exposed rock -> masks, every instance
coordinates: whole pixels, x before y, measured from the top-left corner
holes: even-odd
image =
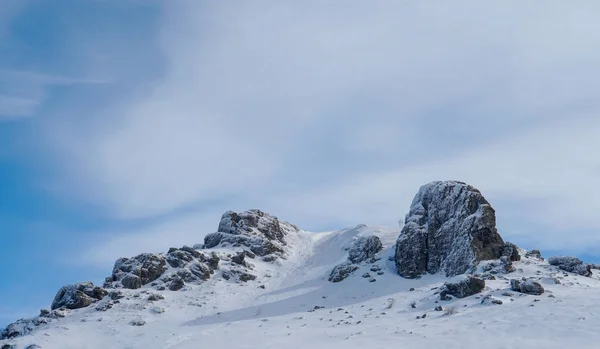
[[[129,324],[132,326],[144,326],[146,323],[146,321],[142,319],[135,319],[137,320],[132,320]]]
[[[160,294],[153,293],[146,299],[149,301],[156,301],[163,300],[165,297]]]
[[[3,344],[1,348],[2,349],[16,349],[16,345],[10,344]]]
[[[409,212],[406,217],[404,226],[396,244],[395,262],[399,275],[408,278],[415,278],[427,273],[434,274],[441,271],[448,277],[474,270],[479,261],[499,259],[506,247],[496,228],[495,211],[479,190],[462,182],[452,181],[444,182],[433,182],[422,186],[414,198]]]
[[[284,252],[283,247],[287,245],[285,238],[288,234],[298,232],[299,228],[287,222],[280,222],[278,218],[258,210],[254,209],[239,214],[232,211],[229,211],[223,214],[216,233],[209,234],[205,237],[204,244],[204,248],[212,248],[219,245],[228,244],[248,247],[253,253],[261,257],[271,254],[277,253],[281,254]]]
[[[118,282],[124,287],[130,289],[136,289],[140,287],[156,280],[167,270],[166,259],[163,255],[150,253],[145,253],[131,258],[121,258],[116,261],[113,269],[112,282]]]
[[[238,275],[238,280],[243,282],[247,282],[253,280],[254,280],[258,277],[255,275],[243,272],[240,272]]]
[[[379,237],[373,235],[366,237],[360,237],[355,240],[352,245],[349,251],[349,261],[353,263],[360,263],[372,257],[382,250],[383,246]]]
[[[40,316],[28,319],[21,319],[8,325],[7,327],[0,331],[0,340],[10,339],[27,335],[33,332],[38,326],[49,323],[57,319],[63,318],[68,311],[66,307],[58,310],[50,311],[42,309],[40,313]]]
[[[510,262],[519,261],[521,260],[521,257],[519,253],[518,248],[517,246],[509,242],[506,242],[501,256],[503,257],[507,257],[507,258]]]
[[[336,266],[332,271],[328,279],[331,282],[335,283],[340,282],[345,279],[355,271],[360,268],[359,267],[349,262],[346,262]]]
[[[522,293],[533,295],[540,295],[544,293],[544,289],[541,284],[531,279],[524,280],[526,279],[521,280],[511,279],[510,284],[511,290]]]
[[[490,295],[487,295],[482,299],[481,304],[486,305],[501,305],[503,304],[502,300],[496,298]]]
[[[541,252],[538,250],[534,249],[534,250],[527,251],[525,256],[529,258],[533,258],[542,259]]]
[[[185,284],[184,280],[180,277],[179,276],[175,276],[168,286],[168,289],[172,291],[178,291],[182,289],[185,285]]]
[[[579,259],[575,257],[559,256],[555,257],[550,257],[547,262],[551,265],[556,266],[560,269],[569,272],[575,273],[583,276],[590,277],[592,274],[592,266],[589,264],[585,264]]]
[[[23,349],[38,349],[42,347],[36,344],[32,344],[27,346]]]
[[[468,275],[461,280],[457,282],[448,282],[443,285],[440,289],[440,300],[449,300],[448,294],[449,295],[459,298],[467,297],[478,293],[484,290],[485,286],[485,281],[481,279]]]
[[[84,282],[76,284],[63,286],[57,293],[52,303],[51,308],[53,310],[63,307],[70,309],[77,309],[86,307],[99,300],[108,294],[104,289],[98,287],[94,287],[93,283],[89,282]]]

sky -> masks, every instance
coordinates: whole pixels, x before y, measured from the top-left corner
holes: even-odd
[[[505,1],[496,3],[475,1],[432,2],[385,0],[280,1],[112,0],[4,0],[0,2],[0,264],[0,326],[48,307],[60,285],[89,280],[99,283],[110,274],[115,258],[202,242],[204,235],[215,231],[223,211],[259,208],[310,231],[338,229],[358,224],[395,225],[404,217],[418,188],[429,181],[451,179],[465,181],[480,189],[496,210],[501,236],[527,249],[538,248],[546,255],[566,254],[600,262],[600,155],[600,40],[599,3],[595,1]]]

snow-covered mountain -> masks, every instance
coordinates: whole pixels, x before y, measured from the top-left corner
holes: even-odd
[[[0,348],[196,348],[200,347],[217,348],[425,348],[435,344],[445,348],[562,348],[567,344],[584,348],[596,348],[600,333],[600,280],[590,266],[572,257],[543,259],[539,251],[526,251],[502,240],[495,227],[495,212],[477,189],[460,182],[433,182],[421,188],[412,203],[403,228],[359,226],[332,232],[308,232],[259,210],[224,213],[216,232],[206,236],[204,244],[171,249],[165,254],[146,254],[118,260],[103,286],[86,283],[65,286],[58,291],[50,309],[41,311],[39,316],[14,322],[1,332]]]

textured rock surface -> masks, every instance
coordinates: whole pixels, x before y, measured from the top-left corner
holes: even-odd
[[[524,280],[520,280],[512,279],[510,282],[511,289],[514,291],[527,294],[534,295],[540,295],[544,293],[544,289],[541,284],[531,279]]]
[[[479,261],[496,259],[500,258],[505,248],[505,244],[496,228],[495,210],[477,189],[462,182],[452,181],[444,182],[433,182],[422,186],[414,198],[409,212],[406,217],[404,226],[396,244],[395,261],[397,270],[400,275],[407,278],[415,278],[427,273],[434,274],[442,271],[448,277],[474,270]]]
[[[359,268],[355,265],[349,262],[346,262],[336,266],[332,271],[328,279],[331,282],[335,283],[343,281],[345,279],[355,271]]]
[[[526,257],[531,258],[543,259],[540,251],[536,249],[533,250],[529,250],[531,251],[526,252]]]
[[[223,214],[216,233],[209,234],[205,237],[204,244],[204,248],[213,248],[220,245],[224,245],[243,246],[247,247],[255,254],[262,257],[267,255],[276,253],[280,254],[284,253],[284,248],[287,244],[286,235],[299,232],[299,228],[289,223],[279,221],[277,217],[271,215],[258,210],[254,209],[239,214],[233,211],[229,211]]]
[[[376,256],[383,248],[380,238],[374,235],[369,236],[362,236],[355,239],[348,250],[348,260],[334,267],[329,276],[328,280],[335,283],[343,280],[349,276],[359,268],[358,264],[365,262],[373,263],[380,258]],[[379,272],[380,268],[377,266],[372,266],[371,272]],[[364,225],[359,225],[354,229],[359,229],[364,227]],[[365,277],[370,277],[371,275],[367,273],[368,276],[362,276]]]
[[[130,289],[136,289],[158,279],[167,269],[165,256],[159,254],[146,253],[130,258],[121,258],[116,261],[113,270],[112,277],[107,280],[108,281],[105,287],[111,287],[110,283],[115,282],[123,287]]]
[[[0,340],[10,339],[18,337],[27,335],[34,331],[38,326],[49,323],[53,321],[64,317],[68,311],[58,310],[50,311],[46,310],[42,310],[39,316],[33,318],[27,319],[20,319],[15,322],[10,324],[4,329],[0,333]]]
[[[471,276],[466,276],[465,278],[457,282],[449,282],[444,284],[440,289],[440,300],[449,300],[448,294],[449,295],[459,298],[467,297],[478,293],[484,290],[485,286],[485,281],[479,278]]]
[[[51,308],[53,310],[63,307],[70,309],[77,309],[86,307],[99,300],[105,297],[108,293],[107,291],[99,287],[95,287],[90,281],[76,284],[63,286],[57,293],[52,303]]]
[[[592,274],[592,265],[583,263],[581,260],[575,257],[559,256],[554,257],[550,257],[547,262],[551,265],[556,266],[560,269],[569,272],[576,273],[583,276],[590,277]]]
[[[354,241],[352,246],[349,251],[349,261],[353,263],[359,263],[363,262],[372,257],[382,250],[383,246],[379,237],[373,235],[366,237],[360,237]]]

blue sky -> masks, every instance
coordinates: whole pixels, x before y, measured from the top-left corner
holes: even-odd
[[[574,254],[596,262],[600,245],[599,190],[600,108],[600,44],[597,1],[547,2],[542,9],[533,2],[509,1],[495,4],[467,1],[439,4],[391,1],[367,2],[352,1],[254,2],[66,0],[58,2],[31,0],[0,1],[0,234],[0,273],[9,281],[0,283],[0,325],[46,308],[60,285],[87,280],[102,282],[117,257],[203,241],[203,235],[216,229],[221,212],[258,207],[310,230],[327,230],[361,223],[394,225],[403,217],[418,186],[435,179],[460,179],[479,187],[497,210],[499,228],[506,240],[550,254]]]

